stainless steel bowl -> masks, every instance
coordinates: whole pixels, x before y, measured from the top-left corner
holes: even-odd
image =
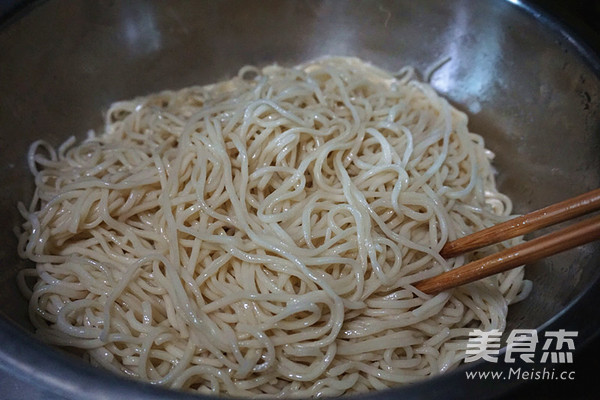
[[[16,240],[11,228],[21,222],[15,206],[32,195],[32,181],[28,175],[25,156],[29,144],[40,136],[56,145],[71,135],[82,137],[88,129],[101,127],[103,112],[111,102],[165,89],[212,82],[233,75],[242,65],[276,63],[291,65],[324,55],[353,55],[390,70],[409,64],[424,72],[441,60],[451,58],[430,76],[432,85],[470,115],[472,130],[482,134],[496,156],[499,187],[514,199],[516,212],[525,212],[597,187],[600,182],[600,65],[594,55],[554,22],[516,1],[429,0],[425,1],[234,1],[204,2],[135,0],[126,2],[96,1],[43,1],[3,27],[0,33],[0,177],[2,185],[0,242],[0,367],[33,384],[69,398],[140,398],[157,399],[197,397],[134,382],[90,367],[75,357],[41,344],[31,337],[26,304],[16,288],[15,274],[25,264],[16,255]],[[527,275],[535,284],[531,297],[510,309],[509,328],[578,329],[578,348],[600,330],[595,302],[599,301],[600,246],[591,244],[527,267]],[[363,398],[424,398],[481,397],[500,392],[519,382],[466,382],[463,371],[488,368],[480,363],[463,366],[457,371],[407,387],[371,394]]]

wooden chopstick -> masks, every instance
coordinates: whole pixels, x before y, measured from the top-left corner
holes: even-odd
[[[418,282],[414,286],[425,293],[430,294],[436,294],[442,291],[487,277],[527,263],[531,263],[546,257],[589,242],[600,239],[600,214],[562,229],[528,241],[475,261],[433,277]]]
[[[589,192],[510,220],[447,243],[440,252],[443,258],[448,258],[492,244],[529,233],[539,229],[565,221],[594,211],[600,209],[600,189],[596,189]]]

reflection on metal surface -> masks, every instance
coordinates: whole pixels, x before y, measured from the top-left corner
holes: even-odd
[[[119,16],[121,19],[120,25],[122,25],[124,42],[131,52],[143,54],[160,50],[162,43],[161,31],[157,28],[155,20],[155,14],[152,10],[152,2],[129,6],[126,2]]]
[[[481,102],[491,99],[495,94],[495,86],[503,84],[498,80],[503,76],[496,71],[501,65],[500,59],[503,55],[501,47],[502,39],[501,31],[502,27],[498,26],[501,20],[490,20],[482,27],[482,31],[475,34],[472,30],[472,23],[468,19],[473,17],[467,8],[468,4],[461,4],[456,10],[448,34],[448,41],[447,46],[444,50],[444,56],[448,56],[451,60],[432,76],[431,83],[438,91],[452,95],[453,100],[461,104],[472,114],[477,114],[482,108]],[[477,42],[478,51],[471,53],[469,58],[465,60],[465,46],[469,46],[471,42]],[[461,81],[461,85],[457,86],[456,81]],[[467,73],[461,72],[467,67]]]

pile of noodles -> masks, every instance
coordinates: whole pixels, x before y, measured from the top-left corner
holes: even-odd
[[[107,112],[105,131],[76,145],[73,137],[55,150],[43,140],[32,144],[28,161],[37,186],[30,207],[18,206],[25,220],[20,231],[20,256],[35,262],[35,268],[22,271],[18,282],[29,299],[29,313],[38,337],[51,344],[81,349],[90,362],[122,374],[169,387],[236,396],[299,396],[336,395],[378,389],[422,379],[456,367],[465,357],[466,339],[472,329],[504,329],[508,305],[525,297],[530,287],[520,268],[433,297],[417,291],[411,284],[460,265],[482,253],[445,261],[438,253],[445,242],[506,219],[511,210],[510,200],[496,190],[489,152],[481,136],[468,132],[467,118],[425,84],[417,81],[409,67],[394,76],[354,58],[327,58],[293,68],[269,66],[261,70],[245,66],[235,78],[212,85],[159,93],[113,104]]]

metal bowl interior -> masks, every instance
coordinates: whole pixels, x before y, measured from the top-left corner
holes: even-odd
[[[514,200],[515,212],[525,212],[592,189],[600,184],[600,69],[597,59],[558,25],[528,7],[510,2],[453,0],[352,2],[238,1],[202,2],[136,0],[127,2],[42,2],[0,30],[1,77],[0,82],[0,182],[4,188],[0,209],[3,228],[0,232],[0,337],[7,346],[0,350],[1,367],[67,397],[77,396],[83,390],[92,398],[120,397],[171,398],[185,395],[130,381],[86,366],[83,362],[31,339],[26,302],[17,289],[15,275],[26,264],[18,258],[13,227],[20,223],[16,202],[31,199],[33,184],[27,171],[26,155],[29,144],[40,137],[56,146],[71,135],[83,137],[88,129],[102,126],[102,114],[111,102],[163,90],[212,82],[232,76],[244,64],[265,65],[273,62],[289,66],[324,55],[357,56],[391,71],[410,64],[425,75],[433,65],[446,58],[450,60],[432,73],[430,83],[470,117],[471,130],[483,135],[489,148],[495,152],[499,187]],[[590,287],[598,287],[600,246],[590,244],[527,267],[527,276],[535,284],[530,298],[510,308],[508,329],[518,327],[544,329],[562,321],[579,330],[582,342],[596,333],[600,324],[584,320],[591,301],[598,299]],[[452,397],[447,387],[455,389],[454,395],[488,393],[485,385],[467,384],[456,372],[409,387],[376,393],[368,397]]]

